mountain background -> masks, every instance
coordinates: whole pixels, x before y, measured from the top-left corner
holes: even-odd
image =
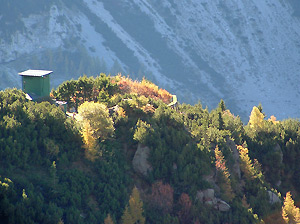
[[[223,1],[193,0],[182,1],[170,0],[126,0],[122,1],[114,0],[48,0],[34,1],[2,0],[0,10],[0,89],[11,87],[21,88],[21,80],[17,73],[27,69],[45,69],[54,71],[51,82],[52,87],[57,87],[62,81],[78,77],[84,74],[95,75],[101,72],[114,75],[120,72],[135,79],[142,79],[143,76],[178,96],[180,102],[195,103],[199,100],[210,109],[215,108],[222,97],[233,113],[240,116],[244,122],[248,121],[251,109],[255,105],[262,103],[265,112],[268,117],[273,114],[279,119],[291,117],[299,117],[300,105],[299,71],[300,67],[300,5],[297,0],[267,0],[263,1],[255,0],[248,1],[236,0]]]

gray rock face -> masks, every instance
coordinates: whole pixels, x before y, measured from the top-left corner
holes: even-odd
[[[216,183],[216,176],[214,172],[212,170],[211,173],[210,173],[202,178],[205,180],[213,186],[214,190],[218,193],[220,192],[220,188],[219,187]]]
[[[232,151],[233,158],[234,160],[234,164],[232,172],[240,179],[241,179],[241,173],[240,166],[239,153],[237,148],[235,142],[230,139],[227,136],[226,140],[226,143],[230,148]]]
[[[133,167],[135,171],[145,176],[147,175],[147,173],[152,171],[152,169],[151,165],[148,161],[150,150],[147,146],[143,146],[140,144],[138,144],[138,148],[137,148],[136,152],[132,161]]]
[[[196,199],[207,205],[213,206],[214,205],[217,203],[217,199],[215,197],[215,193],[214,189],[205,189],[207,190],[199,191],[198,191],[196,195]]]
[[[198,201],[203,202],[204,195],[203,191],[197,191],[196,198],[196,200],[200,200]]]
[[[229,211],[230,207],[230,205],[224,201],[220,199],[215,197],[215,193],[214,189],[205,189],[207,190],[199,191],[197,192],[196,196],[196,200],[198,200],[206,205],[214,207],[216,210],[220,211],[225,212]]]
[[[272,191],[268,191],[269,199],[270,204],[281,203],[281,201],[279,197],[273,192]]]
[[[214,189],[207,189],[203,191],[205,201],[206,200],[213,200],[214,196],[215,198],[214,192],[215,194]]]
[[[276,144],[275,148],[274,146],[274,151],[278,153],[279,153],[280,157],[280,162],[282,165],[283,159],[283,153],[279,144]]]
[[[216,209],[222,212],[226,212],[230,210],[230,208],[231,208],[229,204],[228,205],[225,201],[219,200],[218,200],[216,205]]]

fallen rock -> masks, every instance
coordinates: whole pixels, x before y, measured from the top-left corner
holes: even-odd
[[[268,191],[269,198],[269,202],[272,204],[279,203],[277,202],[281,203],[281,201],[279,197],[273,192],[272,191]]]
[[[196,200],[198,200],[203,203],[204,194],[203,191],[197,191],[196,198]]]
[[[210,204],[211,201],[215,201],[215,197],[214,193],[215,195],[214,189],[208,189],[201,191],[197,191],[196,198],[196,200],[198,200],[203,203]]]
[[[230,206],[229,204],[222,200],[218,199],[217,202],[216,206],[215,207],[218,211],[225,212],[229,211],[231,207]]]
[[[203,191],[203,197],[205,201],[212,200],[215,198],[215,193],[214,189],[207,189]]]
[[[173,170],[177,170],[177,164],[175,163],[173,163]]]
[[[196,200],[198,200],[202,203],[206,205],[212,206],[213,207],[217,210],[219,211],[226,212],[231,208],[229,204],[222,200],[215,197],[215,193],[214,189],[205,189],[207,190],[199,191],[197,192],[196,196]]]
[[[215,192],[219,193],[220,192],[220,188],[219,187],[216,183],[216,177],[215,172],[211,172],[210,174],[203,176],[203,179],[212,185],[215,191]]]
[[[149,147],[145,146],[143,146],[140,144],[138,144],[138,147],[135,153],[134,157],[132,161],[133,167],[136,172],[141,174],[145,176],[150,172],[152,171],[152,167],[150,163],[149,164],[148,159],[150,152],[150,151]]]

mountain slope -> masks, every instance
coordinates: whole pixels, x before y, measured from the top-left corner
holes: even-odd
[[[38,68],[53,69],[56,76],[52,82],[53,86],[71,77],[75,78],[85,72],[91,75],[102,72],[113,73],[122,72],[139,78],[145,76],[178,95],[181,102],[195,103],[199,100],[210,108],[214,108],[222,97],[233,112],[242,116],[243,120],[247,121],[251,108],[261,102],[268,117],[273,113],[277,118],[299,117],[299,78],[298,73],[300,66],[300,30],[299,9],[295,1],[268,0],[264,1],[252,0],[247,2],[241,1],[196,1],[178,2],[170,0],[155,1],[137,0],[126,1],[108,0],[97,1],[87,0],[66,1],[54,0],[44,4],[33,6],[30,0],[27,0],[27,7],[31,6],[33,10],[9,5],[9,1],[5,1],[3,9],[7,11],[13,7],[17,16],[13,19],[4,15],[0,20],[1,31],[0,54],[0,75],[4,81],[0,85],[1,89],[21,85],[16,73],[29,68]],[[48,62],[58,57],[60,53],[64,63],[60,66]],[[89,68],[89,72],[81,68],[80,63]],[[102,62],[102,66],[94,66],[99,64],[97,60]],[[88,57],[87,61],[81,62]]]

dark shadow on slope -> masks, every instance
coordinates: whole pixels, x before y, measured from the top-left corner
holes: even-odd
[[[294,10],[293,16],[299,17],[300,19],[300,4],[299,0],[288,0],[288,1],[291,5]]]
[[[169,48],[167,43],[168,39],[161,36],[161,34],[157,32],[155,28],[152,20],[135,5],[131,4],[129,8],[124,4],[119,3],[119,1],[115,0],[105,0],[104,3],[105,8],[112,14],[114,18],[118,23],[121,26],[144,48],[150,53],[151,57],[155,59],[159,64],[162,69],[162,73],[173,79],[175,79],[180,82],[184,82],[185,78],[184,74],[188,72],[182,62],[182,60],[173,50]]]

